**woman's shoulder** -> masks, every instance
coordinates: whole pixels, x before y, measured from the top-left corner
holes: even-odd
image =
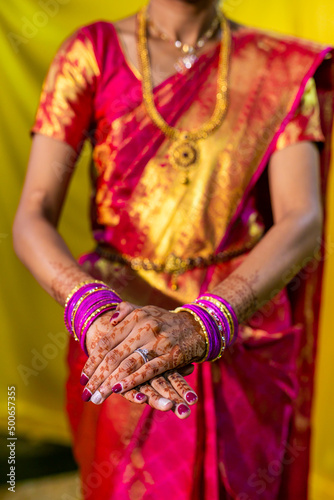
[[[115,27],[113,22],[106,20],[98,20],[91,23],[83,25],[77,28],[72,34],[73,37],[82,38],[87,38],[91,40],[94,44],[98,43],[99,39],[109,39],[113,37],[115,32]]]
[[[99,66],[103,67],[106,61],[117,63],[121,54],[119,38],[119,32],[125,37],[134,35],[135,31],[135,24],[130,17],[119,21],[113,22],[109,20],[98,20],[91,23],[80,26],[73,31],[70,35],[65,38],[60,48],[60,53],[78,48],[82,58],[84,57],[85,53],[94,54]]]
[[[59,51],[61,52],[69,50],[74,46],[86,47],[95,52],[99,53],[101,49],[107,45],[108,45],[109,50],[114,43],[115,35],[115,29],[112,22],[103,20],[99,21],[96,21],[92,23],[84,25],[78,27],[68,34],[62,42]]]

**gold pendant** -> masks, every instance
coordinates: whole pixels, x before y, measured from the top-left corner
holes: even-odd
[[[186,55],[178,59],[178,60],[174,65],[174,66],[178,73],[184,74],[187,70],[191,68],[198,58],[195,54],[186,54]]]
[[[180,169],[184,171],[185,177],[183,181],[184,184],[189,184],[189,179],[188,174],[190,168],[196,165],[199,159],[199,150],[197,142],[189,137],[187,133],[183,133],[174,143],[170,149],[169,154],[170,161],[173,167]]]

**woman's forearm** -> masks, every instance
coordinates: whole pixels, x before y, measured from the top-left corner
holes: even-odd
[[[249,254],[241,265],[225,280],[213,289],[213,293],[223,297],[231,303],[237,315],[239,322],[244,322],[258,309],[266,302],[274,297],[287,283],[286,278],[289,274],[289,281],[293,277],[291,272],[304,266],[307,260],[313,257],[319,242],[321,233],[321,221],[319,215],[291,213],[271,228],[261,241]]]
[[[67,246],[55,227],[45,218],[41,215],[33,215],[25,216],[19,213],[13,226],[13,239],[15,251],[22,262],[30,271],[43,288],[56,300],[63,306],[67,296],[73,288],[79,283],[92,277],[81,269],[75,260]]]
[[[13,238],[14,248],[19,258],[30,271],[44,289],[63,306],[67,296],[74,286],[90,277],[78,265],[64,241],[58,232],[57,227],[69,184],[76,164],[77,154],[67,143],[53,139],[42,134],[36,134],[33,139],[26,177],[20,201],[13,226]]]

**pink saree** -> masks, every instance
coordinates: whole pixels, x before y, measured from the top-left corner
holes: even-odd
[[[123,258],[119,261],[95,250],[80,257],[80,264],[93,275],[109,283],[127,300],[140,305],[155,304],[167,308],[190,301],[228,276],[272,225],[272,219],[266,167],[272,153],[297,141],[307,140],[317,142],[321,151],[323,188],[325,195],[333,106],[333,74],[329,48],[233,25],[233,47],[229,79],[230,92],[228,113],[222,126],[211,136],[200,143],[200,164],[191,171],[189,186],[180,182],[182,174],[170,165],[168,158],[170,143],[150,120],[143,105],[140,78],[126,60],[113,25],[107,22],[98,22],[81,29],[63,44],[52,64],[45,83],[33,130],[67,142],[78,152],[87,137],[93,144],[91,220],[94,237],[100,247]],[[82,402],[79,378],[86,357],[70,338],[68,356],[67,409],[72,429],[74,453],[80,468],[84,500],[205,500],[255,500],[302,500],[307,498],[311,404],[324,246],[292,283],[293,269],[286,274],[287,288],[277,294],[241,328],[239,340],[218,362],[197,366],[189,381],[199,395],[199,401],[187,421],[180,421],[171,413],[163,413],[130,403],[115,394],[100,406]],[[157,106],[168,123],[185,129],[198,127],[211,115],[215,102],[219,46],[204,54],[184,75],[173,75],[153,89]],[[172,288],[173,272],[149,270],[141,263],[163,263],[196,258],[194,269],[177,273],[177,291]],[[215,253],[226,251],[226,259],[220,263],[205,265]],[[122,261],[136,259],[137,263],[131,267]]]

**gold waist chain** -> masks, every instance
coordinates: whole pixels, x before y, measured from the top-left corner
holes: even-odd
[[[145,271],[153,271],[159,273],[165,273],[171,275],[171,288],[177,291],[177,278],[182,274],[196,268],[205,268],[215,264],[222,263],[241,255],[247,251],[251,250],[261,238],[262,234],[257,234],[252,240],[240,247],[216,253],[213,253],[206,257],[193,257],[183,258],[178,256],[173,253],[168,255],[165,260],[151,260],[147,258],[133,257],[115,252],[111,247],[106,244],[99,244],[96,248],[96,253],[109,261],[127,265],[134,271],[144,270]]]

